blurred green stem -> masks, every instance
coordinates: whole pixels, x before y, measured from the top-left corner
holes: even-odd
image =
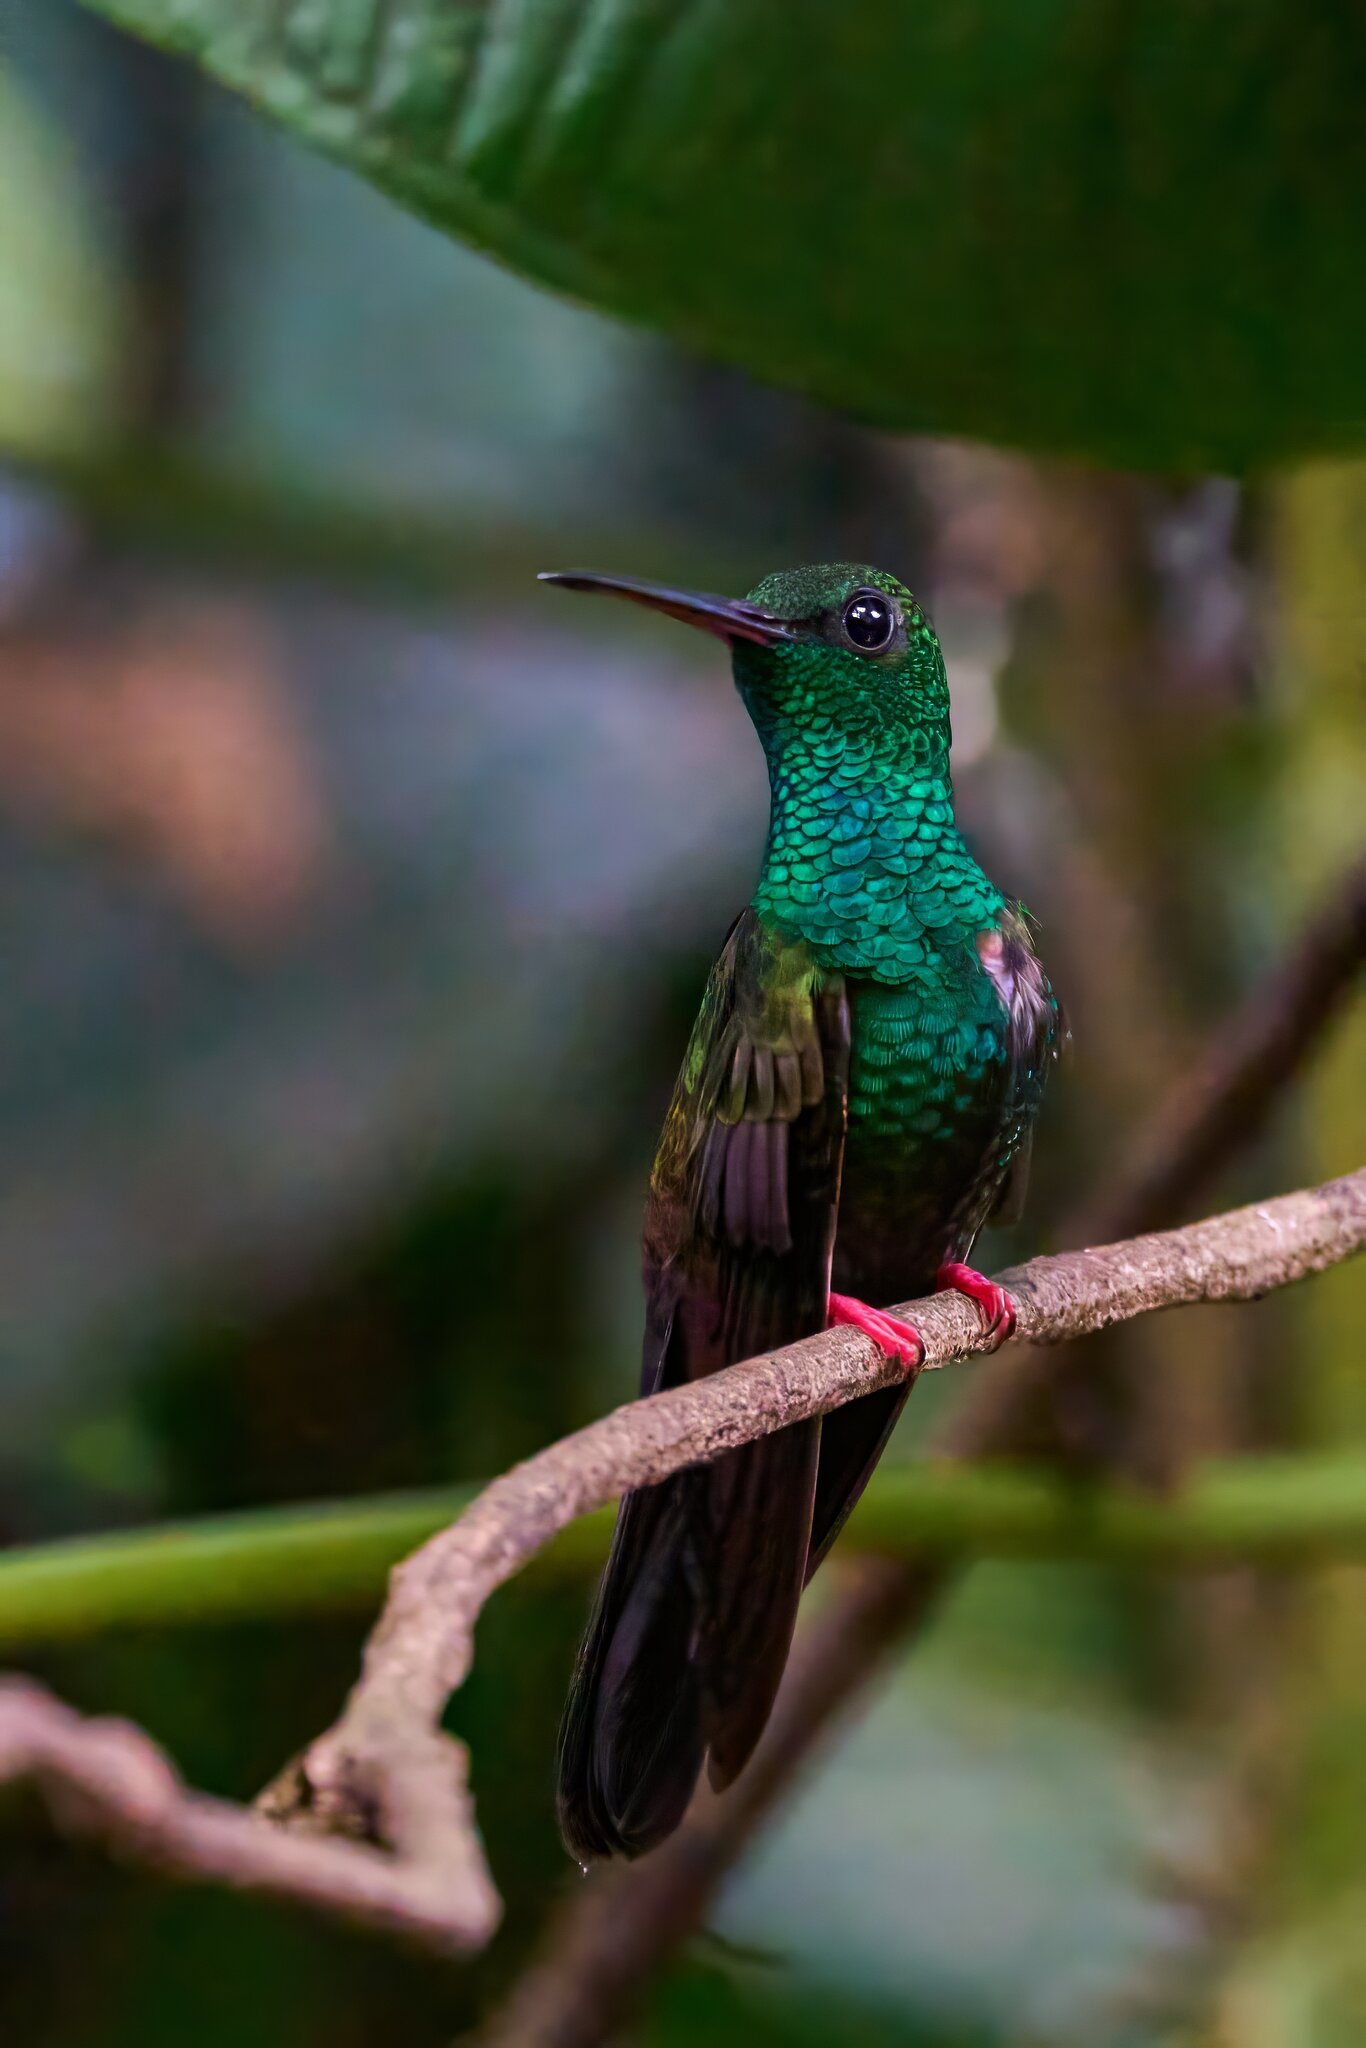
[[[911,1465],[881,1470],[842,1539],[848,1549],[899,1557],[928,1552],[1002,1558],[1092,1560],[1195,1569],[1251,1559],[1301,1565],[1366,1556],[1366,1456],[1313,1455],[1219,1462],[1205,1466],[1172,1496],[1145,1495],[1115,1486],[1088,1486],[1005,1465]],[[166,1626],[363,1608],[379,1597],[389,1568],[469,1504],[474,1488],[260,1512],[14,1550],[0,1557],[0,1652],[81,1638],[118,1626]],[[606,1510],[571,1525],[532,1565],[536,1574],[584,1571],[601,1560],[611,1517]]]

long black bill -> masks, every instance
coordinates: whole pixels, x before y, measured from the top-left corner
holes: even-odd
[[[742,639],[766,646],[799,638],[795,623],[774,617],[753,604],[708,593],[689,592],[630,579],[583,571],[567,572],[541,572],[538,580],[577,590],[613,596],[650,608],[729,641]]]

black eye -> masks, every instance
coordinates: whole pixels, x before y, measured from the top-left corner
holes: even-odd
[[[846,603],[842,617],[845,633],[854,646],[864,652],[875,653],[884,651],[892,643],[897,627],[897,614],[890,601],[875,591],[864,590],[857,593]]]

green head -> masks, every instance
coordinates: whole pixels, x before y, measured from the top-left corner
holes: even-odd
[[[731,644],[736,682],[766,751],[772,797],[769,832],[753,906],[769,924],[804,938],[820,965],[891,984],[943,973],[942,958],[992,922],[1004,901],[976,864],[955,828],[949,770],[949,703],[940,644],[918,603],[896,578],[863,565],[835,564],[783,572],[767,577],[742,601],[587,574],[565,574],[547,579],[632,600],[709,631]]]
[[[904,768],[946,775],[950,732],[948,692],[939,640],[916,599],[895,577],[865,565],[829,564],[774,573],[740,601],[575,571],[542,579],[631,600],[711,632],[731,644],[736,682],[773,768],[814,743],[849,742],[880,767],[894,761]]]

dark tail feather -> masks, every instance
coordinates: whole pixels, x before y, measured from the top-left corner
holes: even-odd
[[[824,1418],[811,1535],[810,1554],[805,1573],[808,1581],[824,1559],[860,1497],[882,1453],[911,1391],[912,1379],[865,1396],[831,1412]]]
[[[685,1488],[688,1474],[660,1485],[629,1494],[622,1500],[608,1560],[578,1658],[560,1730],[558,1765],[558,1815],[566,1848],[580,1863],[611,1854],[638,1856],[678,1825],[702,1763],[700,1687],[691,1654],[693,1603],[684,1572]]]
[[[709,1747],[711,1782],[724,1787],[744,1765],[767,1719],[790,1645],[808,1549],[820,1423],[797,1426],[623,1499],[608,1561],[573,1679],[560,1735],[558,1812],[567,1848],[581,1863],[610,1853],[637,1857],[673,1831],[688,1804]]]
[[[822,1423],[817,1419],[785,1429],[728,1455],[709,1469],[709,1571],[703,1579],[709,1591],[704,1603],[705,1724],[709,1750],[709,1779],[721,1791],[742,1771],[766,1725],[787,1660],[805,1577]]]

